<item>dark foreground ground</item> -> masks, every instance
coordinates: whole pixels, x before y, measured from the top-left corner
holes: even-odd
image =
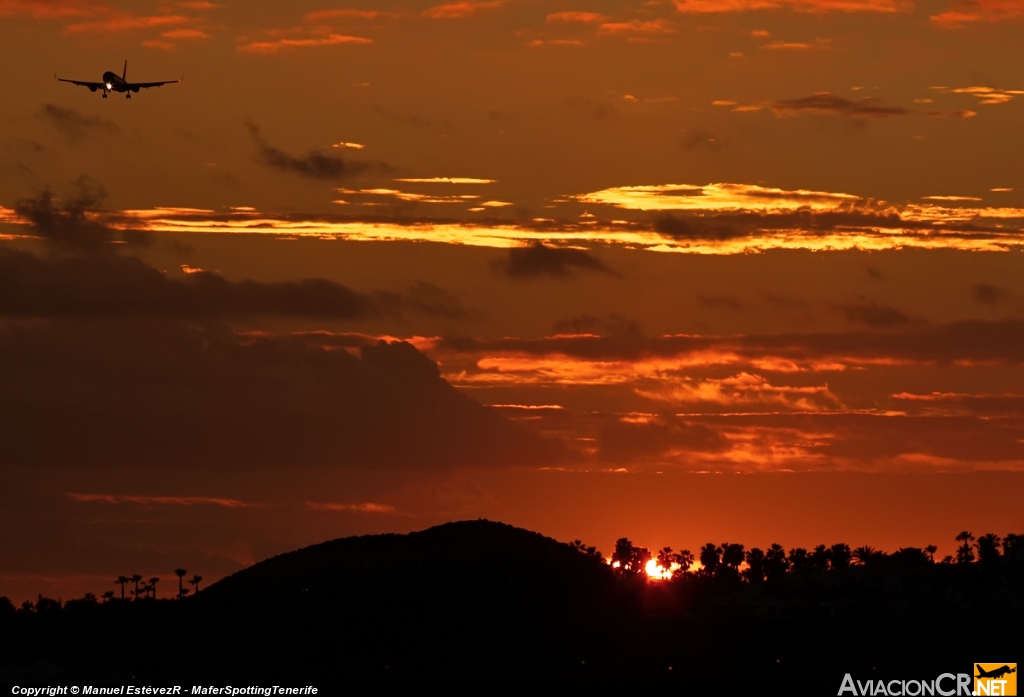
[[[0,684],[320,685],[324,695],[357,681],[452,680],[674,681],[696,690],[789,689],[794,694],[837,694],[846,672],[859,680],[932,680],[942,673],[973,673],[973,662],[1017,661],[1024,647],[1019,631],[1024,614],[1024,570],[1018,562],[861,567],[786,575],[763,583],[745,583],[736,578],[695,576],[661,583],[615,573],[598,558],[534,533],[487,521],[448,524],[419,533],[340,539],[267,560],[180,601],[83,603],[0,614]]]

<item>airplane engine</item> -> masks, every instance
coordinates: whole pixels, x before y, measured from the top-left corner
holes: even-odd
[[[95,92],[97,88],[95,87],[91,87],[89,88],[91,92]]]

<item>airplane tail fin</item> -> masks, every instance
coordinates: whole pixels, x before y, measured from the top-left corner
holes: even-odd
[[[124,66],[122,78],[123,81],[126,81],[127,67],[127,61],[126,59]]]

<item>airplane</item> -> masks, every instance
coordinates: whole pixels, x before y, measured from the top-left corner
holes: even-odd
[[[1008,674],[1016,672],[1016,668],[1010,668],[1007,664],[990,671],[987,671],[976,665],[979,675],[975,676],[977,678],[1000,678]]]
[[[126,59],[122,76],[117,76],[113,71],[108,71],[103,74],[101,82],[82,81],[60,78],[55,74],[55,79],[81,86],[88,87],[92,93],[99,89],[103,90],[103,98],[107,98],[110,91],[126,93],[126,98],[130,99],[132,92],[136,93],[141,89],[147,89],[153,87],[157,87],[168,84],[181,82],[182,79],[165,81],[130,83],[126,81],[127,65]]]

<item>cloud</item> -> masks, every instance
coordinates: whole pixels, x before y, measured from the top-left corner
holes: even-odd
[[[32,224],[32,230],[53,253],[46,257],[14,249],[0,249],[0,317],[131,317],[201,319],[271,316],[344,320],[380,316],[396,316],[411,312],[447,318],[461,317],[464,312],[458,300],[442,288],[421,281],[405,292],[383,291],[360,293],[332,281],[316,279],[264,283],[250,280],[231,281],[215,273],[189,268],[182,278],[171,277],[134,256],[119,254],[125,242],[144,243],[146,234],[133,230],[119,231],[108,226],[96,208],[104,193],[82,183],[78,195],[57,205],[49,192],[17,202],[16,211]]]
[[[86,116],[74,109],[62,107],[48,103],[43,106],[41,117],[60,131],[71,141],[79,141],[90,135],[96,134],[105,135],[114,135],[120,133],[118,126],[110,120],[96,116]]]
[[[380,214],[372,205],[355,215],[294,212],[285,214],[247,209],[225,211],[161,208],[121,211],[117,226],[162,233],[239,233],[382,241],[401,240],[513,249],[540,241],[550,246],[613,245],[660,252],[725,255],[777,249],[840,250],[945,249],[968,251],[1008,251],[1024,248],[1024,209],[1011,207],[948,205],[933,201],[898,204],[837,192],[790,190],[735,183],[622,186],[565,197],[587,205],[586,215],[558,222],[545,218],[499,222],[492,217],[474,221]],[[430,199],[446,203],[477,194],[432,194],[383,189],[343,189],[369,198],[362,206],[386,194],[408,209],[410,203]],[[17,225],[27,222],[13,211],[0,206],[0,222]],[[505,202],[494,200],[468,210],[480,213]],[[631,211],[627,221],[619,210]]]
[[[665,19],[647,20],[634,19],[629,21],[619,22],[607,22],[600,25],[597,30],[598,35],[619,35],[652,36],[677,33],[676,29]]]
[[[940,27],[946,29],[954,29],[980,23],[995,23],[1021,19],[1024,15],[1024,5],[1018,0],[955,0],[947,10],[931,16],[930,20]]]
[[[496,9],[504,5],[504,0],[465,0],[461,1],[439,5],[428,8],[422,12],[422,16],[432,19],[461,19],[474,15],[482,10]]]
[[[617,420],[600,427],[597,439],[599,458],[605,462],[625,464],[638,461],[650,462],[679,457],[693,452],[720,453],[730,449],[729,441],[719,432],[704,425],[688,423],[682,419],[668,416],[639,423]]]
[[[802,51],[823,50],[831,48],[831,40],[821,39],[816,39],[813,43],[777,40],[761,46],[762,49],[776,51]]]
[[[118,33],[143,30],[190,23],[192,19],[186,16],[166,14],[154,15],[135,15],[128,13],[115,13],[100,20],[70,24],[64,28],[64,33],[69,35],[89,33],[94,34],[101,34]]]
[[[63,19],[75,17],[91,16],[105,9],[106,5],[92,0],[0,0],[0,16],[15,16],[26,15],[36,19]]]
[[[228,508],[243,508],[252,507],[256,505],[236,499],[192,496],[158,496],[126,495],[67,493],[68,497],[75,501],[89,503],[123,504],[127,503],[145,506],[181,506],[210,505]]]
[[[265,54],[276,54],[282,50],[289,49],[344,45],[365,45],[373,43],[373,39],[356,36],[331,33],[324,36],[319,36],[307,38],[283,38],[271,40],[242,43],[238,47],[239,51],[248,53]]]
[[[161,36],[166,39],[173,40],[204,40],[210,38],[209,34],[201,30],[197,29],[180,28],[161,33]]]
[[[829,210],[854,205],[864,200],[859,197],[847,194],[804,190],[787,190],[750,185],[725,183],[702,185],[676,184],[613,187],[599,192],[579,195],[574,198],[584,203],[600,203],[643,210],[758,211],[764,212],[801,209],[816,210]]]
[[[566,100],[566,105],[574,111],[596,121],[607,119],[607,118],[617,116],[618,111],[613,104],[603,100],[597,100],[586,97],[579,96],[575,96]]]
[[[643,383],[636,388],[637,393],[650,399],[681,405],[705,403],[724,406],[732,410],[766,408],[773,411],[779,409],[808,412],[829,411],[843,407],[840,400],[826,385],[799,386],[785,385],[773,385],[763,376],[747,373],[741,373],[726,378],[718,379],[714,378],[694,379],[689,377],[664,379]]]
[[[344,350],[328,350],[288,337],[239,336],[214,326],[201,329],[176,322],[71,321],[53,320],[43,323],[7,324],[0,334],[0,430],[6,468],[125,468],[161,471],[229,471],[313,467],[423,470],[550,463],[561,450],[465,396],[440,377],[436,365],[406,342],[380,343],[364,346],[354,355]]]
[[[887,328],[907,324],[911,321],[910,317],[894,307],[872,300],[853,303],[832,304],[833,309],[845,317],[848,321],[874,328]]]
[[[583,315],[559,321],[555,326],[555,330],[560,333],[567,333],[573,335],[597,335],[635,338],[644,335],[638,323],[634,320],[613,313],[601,316]]]
[[[695,150],[701,148],[706,148],[710,150],[717,150],[721,148],[722,144],[719,138],[713,133],[703,128],[696,128],[685,131],[682,141],[683,147],[689,150]]]
[[[771,108],[778,114],[815,113],[832,114],[860,118],[884,118],[904,115],[909,112],[901,107],[891,107],[881,106],[876,98],[867,97],[857,100],[849,100],[827,92],[820,92],[808,97],[780,101],[772,104]]]
[[[548,14],[546,18],[546,22],[563,22],[593,24],[599,24],[607,21],[607,17],[599,13],[582,11],[563,11]]]
[[[145,241],[145,234],[131,229],[120,231],[111,228],[96,214],[99,207],[106,197],[106,191],[94,181],[84,177],[75,182],[74,193],[57,204],[51,190],[44,190],[38,197],[19,200],[15,205],[14,213],[32,227],[32,232],[55,250],[81,253],[112,249],[114,244],[128,242],[137,244]],[[5,250],[14,258],[18,253],[13,250]]]
[[[946,94],[963,94],[972,96],[978,99],[981,105],[998,105],[1007,103],[1024,94],[1024,90],[1016,89],[1000,89],[990,86],[970,86],[961,88],[933,87],[932,89],[938,92]]]
[[[306,501],[305,506],[313,510],[320,511],[345,512],[376,513],[382,513],[389,514],[395,512],[395,506],[387,504],[382,504],[369,502],[365,503],[330,503],[312,502]]]
[[[339,9],[333,9],[329,10],[325,10],[309,12],[303,16],[303,20],[309,23],[321,23],[336,19],[364,19],[371,20],[376,19],[382,16],[390,16],[390,14],[377,10]]]
[[[743,304],[739,300],[732,296],[718,295],[707,295],[699,294],[695,297],[699,304],[708,309],[725,309],[733,311],[740,311],[745,309]]]
[[[690,14],[734,13],[764,10],[789,9],[800,12],[816,13],[843,12],[847,13],[864,12],[890,13],[908,11],[913,8],[912,3],[902,0],[673,0],[678,12]]]
[[[340,157],[311,150],[306,156],[296,157],[268,144],[261,134],[259,127],[249,120],[247,127],[258,148],[260,161],[270,168],[285,172],[295,173],[308,178],[327,180],[341,179],[357,175],[370,169],[372,165],[359,161],[347,160]]]
[[[522,279],[543,276],[561,279],[569,277],[574,270],[595,272],[613,276],[618,275],[601,261],[584,250],[570,248],[552,247],[539,242],[527,246],[509,249],[507,259],[501,267],[506,275],[515,279]]]
[[[1003,303],[1009,299],[1010,294],[1006,289],[996,285],[983,283],[972,286],[973,296],[976,302],[983,304],[992,306]]]

